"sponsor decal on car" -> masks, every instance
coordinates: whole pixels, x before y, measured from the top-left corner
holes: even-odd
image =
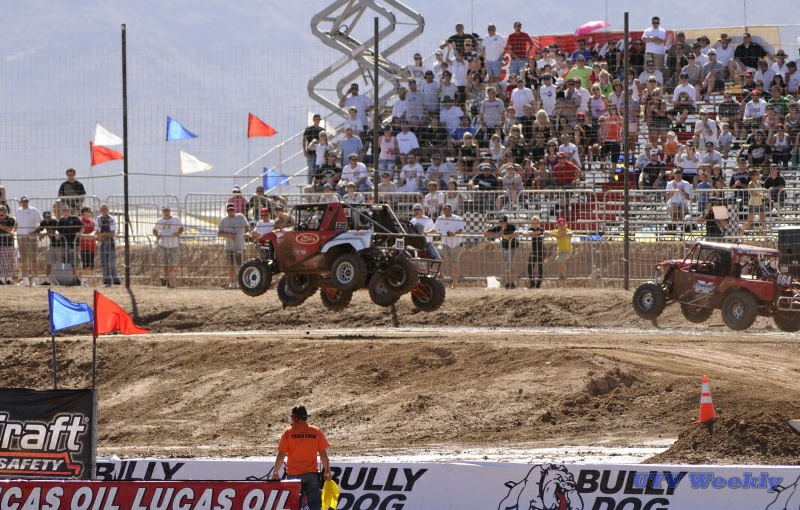
[[[296,236],[296,242],[299,244],[313,244],[318,243],[320,238],[317,234],[309,233],[304,233]]]
[[[713,281],[697,280],[694,285],[694,292],[702,294],[709,294],[713,293],[716,287]]]

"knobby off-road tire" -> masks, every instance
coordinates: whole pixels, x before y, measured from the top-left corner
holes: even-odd
[[[283,275],[279,281],[276,289],[279,299],[285,308],[288,307],[293,307],[301,305],[306,300],[295,295],[288,289],[288,275]]]
[[[680,307],[684,317],[690,322],[699,324],[703,323],[709,319],[713,313],[714,309],[712,308],[703,307],[681,303]]]
[[[239,288],[247,295],[251,297],[257,297],[263,295],[270,287],[272,277],[270,269],[259,259],[252,259],[245,262],[240,268],[237,276]]]
[[[666,305],[666,297],[663,289],[658,285],[654,283],[644,283],[639,286],[634,293],[632,303],[635,312],[640,318],[651,320],[660,316]]]
[[[299,274],[294,274],[292,275],[287,275],[287,289],[295,296],[302,299],[306,299],[316,293],[319,287],[319,278],[317,275]]]
[[[385,276],[379,273],[375,273],[371,278],[368,287],[370,299],[377,305],[383,307],[388,307],[396,303],[400,298],[402,294],[389,285]]]
[[[331,288],[320,288],[320,296],[323,306],[328,309],[334,311],[341,311],[348,307],[351,301],[353,293]]]
[[[419,272],[412,260],[405,256],[401,256],[396,259],[395,263],[388,267],[383,273],[386,278],[386,284],[401,295],[405,294],[414,290],[419,280]]]
[[[748,329],[754,322],[758,314],[757,304],[755,298],[747,292],[741,291],[735,291],[727,296],[723,301],[722,306],[722,317],[725,324],[732,330],[740,331]]]
[[[411,299],[414,305],[420,310],[426,312],[432,312],[439,309],[444,304],[446,293],[445,285],[438,278],[425,277],[421,277],[416,287],[412,292]]]
[[[355,253],[345,253],[338,257],[334,262],[331,269],[331,273],[333,284],[340,290],[350,292],[354,291],[362,287],[366,281],[367,273],[366,265],[363,259]]]
[[[775,324],[781,331],[788,332],[795,332],[800,331],[800,312],[786,312],[773,318]]]

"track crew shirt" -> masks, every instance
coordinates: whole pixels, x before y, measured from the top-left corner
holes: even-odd
[[[321,429],[315,426],[299,422],[284,430],[277,448],[282,452],[286,452],[288,456],[286,473],[290,475],[299,475],[318,471],[317,452],[325,451],[330,445]]]

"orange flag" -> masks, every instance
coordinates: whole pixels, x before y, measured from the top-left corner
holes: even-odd
[[[122,159],[124,158],[123,154],[103,146],[95,145],[90,141],[91,166],[93,166],[110,161]]]
[[[124,335],[139,334],[144,334],[149,333],[148,329],[141,328],[135,325],[132,318],[118,305],[98,292],[94,290],[94,315],[95,313],[93,333],[95,337],[104,334],[113,332],[117,330]]]
[[[252,114],[249,114],[248,119],[248,138],[253,137],[269,137],[274,135],[277,133],[274,128],[260,120],[259,118]]]

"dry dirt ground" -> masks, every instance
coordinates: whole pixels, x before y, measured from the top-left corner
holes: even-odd
[[[442,310],[429,314],[416,311],[407,296],[397,306],[397,330],[391,312],[371,304],[365,291],[355,294],[351,307],[341,314],[325,310],[316,295],[297,308],[283,310],[274,292],[252,299],[237,291],[207,288],[167,290],[136,286],[103,291],[155,334],[143,337],[104,336],[98,345],[99,454],[182,457],[271,455],[292,406],[304,402],[330,438],[334,454],[357,455],[419,451],[437,448],[513,448],[573,445],[633,446],[660,439],[679,438],[673,447],[651,462],[800,464],[800,436],[787,425],[788,418],[800,418],[800,347],[797,336],[782,333],[763,317],[747,332],[735,333],[722,326],[718,311],[705,326],[686,323],[676,306],[669,307],[657,327],[634,316],[630,303],[631,293],[621,290],[505,290],[461,289],[450,291]],[[46,289],[4,287],[0,321],[1,386],[47,388],[52,384]],[[58,370],[61,387],[87,387],[90,383],[91,340],[87,326],[58,334]],[[690,425],[698,414],[701,375],[708,374],[718,418],[712,425]],[[91,302],[91,289],[60,289],[69,299]]]

